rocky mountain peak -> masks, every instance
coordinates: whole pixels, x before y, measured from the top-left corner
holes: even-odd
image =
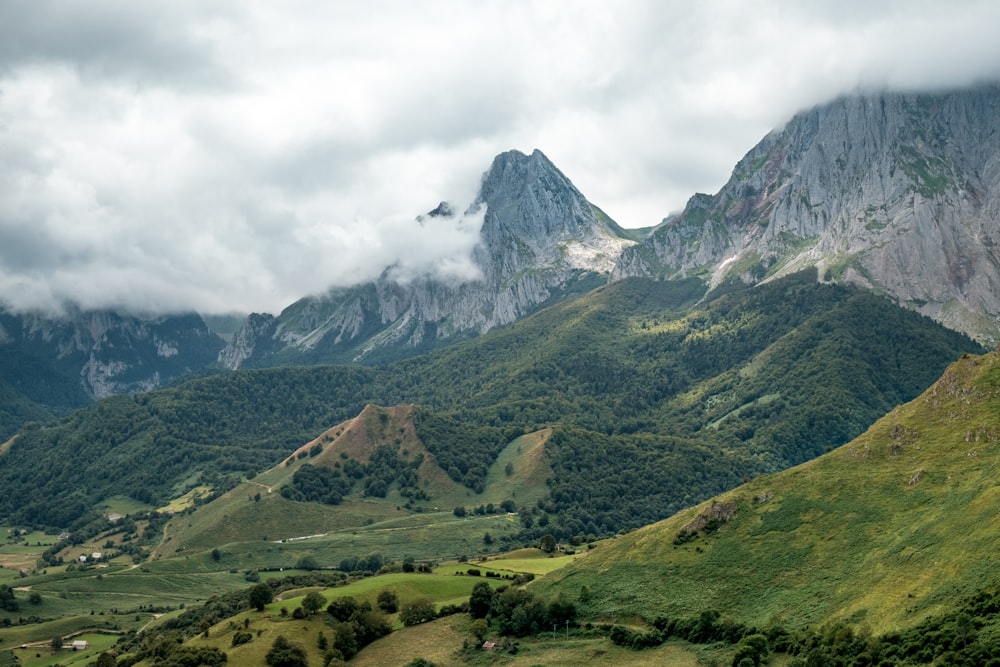
[[[442,201],[432,210],[425,214],[430,217],[453,217],[454,212],[450,204],[446,201]]]
[[[592,205],[539,149],[528,155],[514,150],[498,155],[482,178],[480,191],[468,210],[484,210],[479,242],[472,255],[481,277],[458,284],[426,276],[399,283],[388,270],[374,283],[333,290],[321,297],[302,299],[273,320],[255,317],[220,355],[220,362],[233,369],[245,363],[264,364],[279,358],[355,360],[404,356],[452,338],[478,334],[513,321],[543,304],[592,284],[581,278],[608,275],[623,247],[635,243],[622,237],[613,221]],[[453,216],[453,206],[444,201],[425,216]]]
[[[596,225],[591,205],[572,183],[541,151],[536,149],[529,156],[517,151],[508,151],[497,156],[484,176],[476,205],[486,205],[487,212],[483,227],[484,241],[489,246],[494,234],[509,232],[536,248],[547,247],[552,241],[592,237],[601,225]]]
[[[930,94],[883,92],[843,97],[794,116],[784,127],[769,134],[737,164],[729,181],[715,196],[695,196],[682,214],[660,226],[640,248],[624,252],[613,275],[681,275],[696,272],[712,275],[712,283],[734,278],[749,282],[768,280],[811,266],[819,267],[821,279],[854,283],[877,289],[948,325],[989,343],[1000,335],[1000,226],[1000,132],[996,120],[1000,111],[1000,86],[986,86],[972,89]]]

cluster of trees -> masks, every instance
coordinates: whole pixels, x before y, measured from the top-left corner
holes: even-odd
[[[423,461],[423,455],[419,454],[410,459],[400,455],[395,446],[388,444],[381,444],[374,449],[362,471],[362,485],[365,496],[384,498],[393,484],[397,485],[402,496],[414,500],[425,500],[429,497],[419,486],[419,478],[417,471]]]
[[[340,469],[323,466],[303,465],[294,474],[290,483],[283,486],[280,490],[281,495],[290,500],[304,502],[315,502],[333,505],[337,505],[341,503],[344,496],[350,493],[355,481],[342,473]]]
[[[130,667],[144,661],[154,667],[221,667],[229,662],[227,654],[219,649],[208,647],[194,647],[182,645],[185,635],[177,632],[159,632],[154,634],[144,635],[140,638],[136,638],[129,647],[129,652],[118,656],[113,663],[120,667]]]
[[[334,599],[325,611],[334,619],[333,635],[327,650],[327,659],[335,657],[345,661],[351,659],[363,648],[372,642],[390,633],[392,629],[385,613],[380,609],[375,609],[367,602],[358,602],[354,597],[347,596]]]
[[[489,628],[501,635],[519,637],[536,634],[557,627],[562,628],[576,621],[576,605],[564,599],[560,596],[551,602],[547,602],[527,589],[515,587],[501,587],[494,590],[487,581],[475,584],[469,599],[468,610],[471,617],[485,622],[476,626],[482,634]]]
[[[17,612],[20,608],[20,604],[16,597],[13,589],[7,585],[0,585],[0,610],[11,612]]]
[[[401,495],[412,500],[429,500],[428,494],[419,486],[420,479],[417,472],[423,461],[423,455],[419,454],[411,459],[400,455],[392,445],[380,444],[372,452],[366,465],[341,453],[342,461],[335,461],[333,466],[303,465],[295,472],[290,483],[281,488],[280,493],[289,500],[337,505],[360,483],[364,496],[384,498],[395,484]]]
[[[343,572],[348,573],[359,572],[357,573],[376,574],[385,565],[389,562],[383,555],[375,553],[364,557],[349,557],[342,560],[339,565],[339,569]]]
[[[511,499],[506,499],[498,505],[491,503],[482,504],[468,509],[464,506],[456,506],[453,511],[454,516],[461,518],[470,515],[483,516],[500,513],[512,513],[517,511],[517,504]]]
[[[500,428],[488,425],[478,424],[474,421],[456,419],[418,408],[414,413],[414,425],[418,436],[435,458],[439,466],[446,471],[451,479],[478,493],[484,491],[488,468],[507,444],[524,432],[515,427]]]
[[[644,631],[622,626],[602,626],[602,631],[609,631],[611,640],[619,645],[634,649],[638,649],[658,646],[670,638],[678,638],[695,644],[722,643],[735,644],[749,637],[764,636],[754,627],[724,618],[716,611],[708,610],[695,617],[673,619],[666,617],[658,617],[651,622],[652,629]],[[761,657],[765,656],[770,647],[770,643],[765,643]],[[761,644],[757,638],[749,642],[755,645]]]
[[[271,667],[306,667],[308,663],[306,659],[307,655],[304,647],[300,644],[291,642],[283,635],[279,635],[273,642],[265,657],[266,663]]]
[[[983,591],[958,605],[953,611],[930,618],[907,630],[878,636],[858,631],[848,624],[836,623],[819,630],[807,628],[790,630],[778,625],[760,629],[722,618],[718,612],[706,611],[695,617],[676,619],[660,617],[650,623],[652,629],[644,630],[620,626],[600,626],[601,633],[607,632],[614,643],[636,650],[656,646],[673,637],[697,644],[723,643],[737,646],[732,667],[755,667],[765,664],[769,653],[782,653],[794,657],[789,664],[793,667],[838,667],[854,665],[885,667],[926,664],[960,667],[1000,667],[1000,643],[996,630],[1000,625],[1000,591]]]

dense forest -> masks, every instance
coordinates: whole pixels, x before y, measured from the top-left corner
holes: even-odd
[[[759,473],[783,469],[849,440],[898,403],[911,399],[939,377],[946,365],[962,354],[982,352],[974,342],[868,292],[818,283],[812,272],[753,288],[730,285],[703,299],[699,280],[662,282],[634,279],[606,286],[577,299],[548,308],[505,329],[424,356],[381,367],[299,367],[219,373],[143,395],[107,399],[53,423],[28,425],[2,458],[0,518],[13,522],[64,528],[88,520],[88,512],[99,499],[123,493],[155,505],[201,482],[223,489],[242,477],[273,466],[326,428],[359,414],[366,404],[418,404],[416,427],[421,439],[453,479],[478,492],[488,466],[512,437],[544,427],[556,427],[546,453],[553,470],[548,498],[526,516],[553,522],[545,529],[559,537],[607,533],[647,523]],[[303,498],[334,500],[348,482],[304,480]]]

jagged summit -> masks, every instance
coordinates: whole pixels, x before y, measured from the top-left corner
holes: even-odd
[[[432,217],[453,217],[454,212],[450,204],[446,201],[442,201],[432,210],[425,215]]]
[[[497,204],[505,200],[520,199],[537,200],[539,196],[563,196],[563,202],[569,195],[581,196],[572,184],[540,150],[536,149],[528,156],[517,150],[511,150],[497,155],[483,177],[477,202]]]
[[[599,209],[590,203],[539,149],[529,155],[513,150],[497,156],[483,177],[478,195],[468,207],[470,211],[483,211],[483,222],[472,258],[480,277],[455,284],[426,274],[400,283],[388,269],[374,282],[347,288],[338,288],[321,297],[308,297],[292,305],[276,318],[253,317],[218,358],[227,367],[322,361],[378,360],[406,356],[453,339],[475,335],[509,323],[548,302],[597,284],[587,278],[605,281],[622,249],[635,242],[622,237],[619,228]],[[444,201],[425,216],[452,217],[456,208]]]
[[[660,226],[641,247],[625,251],[614,272],[614,276],[709,274],[713,283],[735,276],[749,283],[769,279],[812,266],[819,267],[821,278],[861,284],[884,292],[951,326],[985,341],[997,340],[1000,311],[1000,154],[1000,86],[985,87],[938,94],[881,93],[843,97],[795,116],[785,127],[769,134],[738,163],[729,182],[715,195],[694,195],[682,214]]]
[[[515,150],[498,155],[485,175],[475,205],[483,204],[488,207],[483,226],[483,240],[485,245],[492,246],[505,241],[503,234],[512,234],[530,245],[537,252],[545,252],[555,244],[566,241],[592,241],[617,236],[604,217],[565,176],[540,150],[536,149],[529,156]]]

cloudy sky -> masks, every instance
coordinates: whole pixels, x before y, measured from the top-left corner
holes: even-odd
[[[592,200],[625,227],[652,226],[697,191],[716,193],[737,160],[767,132],[799,110],[862,87],[937,88],[1000,79],[1000,3],[993,1],[743,0],[721,1],[382,1],[2,0],[0,18],[0,302],[19,309],[74,301],[86,307],[126,307],[138,310],[277,311],[300,296],[375,276],[391,262],[442,272],[469,253],[479,221],[415,223],[414,218],[445,199],[464,209],[495,154],[507,149],[540,149]]]

